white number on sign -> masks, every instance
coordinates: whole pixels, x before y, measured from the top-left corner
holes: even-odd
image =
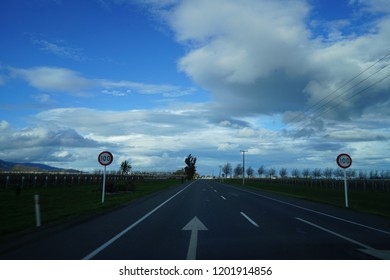
[[[110,155],[101,155],[100,157],[100,161],[105,162],[109,162],[111,159]]]
[[[350,164],[350,160],[349,158],[344,156],[345,157],[340,157],[339,162],[343,165],[345,166]]]

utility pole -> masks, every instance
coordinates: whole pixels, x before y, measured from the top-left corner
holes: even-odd
[[[242,184],[245,185],[245,153],[249,151],[246,150],[240,150],[240,151],[243,155],[243,175],[242,180],[243,178]]]

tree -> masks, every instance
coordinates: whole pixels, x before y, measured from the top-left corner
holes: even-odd
[[[274,177],[274,176],[276,172],[277,171],[273,168],[270,168],[267,173],[269,174],[267,175],[271,178]]]
[[[232,173],[232,167],[230,163],[228,163],[222,167],[222,171],[225,175],[226,179],[228,175]]]
[[[190,153],[185,160],[186,165],[188,165],[183,169],[185,169],[185,173],[187,177],[187,179],[191,179],[190,180],[194,178],[196,172],[196,168],[195,163],[196,165],[197,158],[192,156]]]
[[[360,170],[359,173],[359,179],[367,179],[367,173],[364,171]]]
[[[370,179],[379,179],[379,175],[377,170],[373,171],[375,170],[371,170],[370,173]]]
[[[238,177],[243,174],[243,169],[241,165],[242,164],[237,164],[237,165],[234,169],[234,177]]]
[[[299,178],[301,174],[299,170],[295,168],[291,171],[291,173],[292,177]]]
[[[248,177],[252,177],[254,173],[254,171],[252,167],[251,166],[247,168],[246,172],[248,176]]]
[[[315,168],[312,172],[312,174],[313,178],[318,179],[322,176],[322,172],[321,169],[317,168]]]
[[[120,171],[122,175],[126,175],[129,174],[132,168],[131,164],[126,160],[122,162],[120,167]]]
[[[333,173],[335,177],[339,179],[343,177],[343,170],[339,168],[338,169],[334,169]]]
[[[287,169],[285,168],[281,168],[279,171],[279,173],[280,177],[285,178],[283,177],[287,177]]]
[[[303,169],[302,173],[303,177],[308,178],[310,174],[310,169],[306,168],[304,169]]]
[[[264,166],[263,165],[259,167],[257,171],[259,175],[260,178],[263,174],[265,174],[266,171]]]
[[[333,173],[333,169],[331,168],[326,168],[323,173],[323,175],[324,175],[326,179],[330,179],[331,178]]]
[[[346,175],[348,179],[350,179],[356,177],[356,170],[352,169],[347,169],[346,171]]]

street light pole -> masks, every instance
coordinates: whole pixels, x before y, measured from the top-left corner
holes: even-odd
[[[243,175],[242,180],[243,178],[242,184],[245,185],[245,153],[249,151],[246,150],[240,150],[240,151],[243,155]]]

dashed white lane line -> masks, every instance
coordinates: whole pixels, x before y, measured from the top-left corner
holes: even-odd
[[[224,201],[225,200],[227,199],[225,197],[221,195],[221,197]]]
[[[230,188],[240,191],[252,194],[256,196],[262,197],[270,200],[294,207],[307,211],[321,215],[341,221],[352,224],[362,227],[367,228],[372,230],[390,235],[390,231],[388,231],[376,228],[359,223],[349,220],[341,218],[331,215],[318,211],[287,202],[256,193],[248,190],[235,188],[235,187],[224,185]]]
[[[253,225],[256,227],[259,227],[259,225],[255,222],[248,216],[243,212],[240,212],[241,215],[245,218]]]

